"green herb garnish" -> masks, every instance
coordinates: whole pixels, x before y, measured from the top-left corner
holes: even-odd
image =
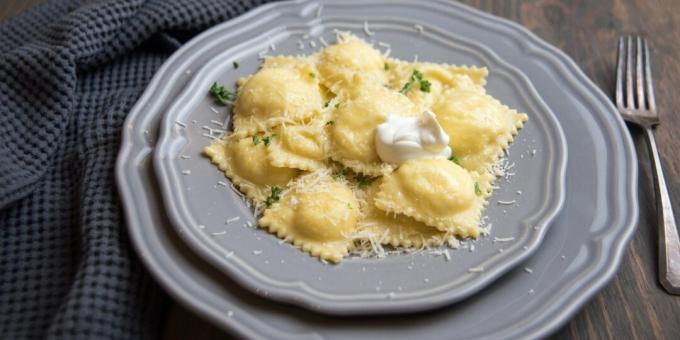
[[[329,120],[331,121],[328,121],[324,124],[327,126],[333,125],[335,124],[334,120]]]
[[[316,77],[315,73],[310,72],[309,75],[311,78],[315,78]]]
[[[273,134],[271,135],[266,137],[262,139],[265,146],[268,146],[273,139],[276,135],[277,134]]]
[[[423,75],[419,70],[415,69],[412,74],[411,79],[419,81],[419,82],[423,80]]]
[[[416,83],[420,84],[419,85],[419,89],[423,92],[430,92],[431,83],[428,80],[424,79],[424,75],[417,69],[413,71],[408,82],[405,83],[399,92],[405,95],[411,90]]]
[[[214,98],[216,103],[222,105],[226,105],[230,103],[234,99],[235,95],[230,91],[223,86],[218,84],[215,82],[211,85],[210,92]]]
[[[344,167],[343,168],[335,171],[331,174],[331,176],[334,180],[343,179],[345,178],[349,171],[349,169]]]
[[[252,140],[254,145],[255,145],[259,144],[260,140],[260,137],[258,135],[254,135],[253,137],[252,135]]]
[[[405,83],[399,92],[404,95],[408,93],[411,89],[413,85],[413,83],[414,82],[410,81],[406,83]]]
[[[481,196],[482,195],[482,191],[480,187],[478,182],[475,182],[474,185],[475,193],[477,196]]]
[[[236,70],[239,66],[239,63],[235,61],[233,61],[233,66]]]
[[[338,109],[340,104],[338,103],[336,103],[334,107],[337,109],[337,107]]]
[[[386,61],[384,64],[384,70],[387,71],[389,70],[389,65]]]
[[[375,179],[376,178],[366,177],[368,176],[359,175],[361,176],[357,176],[358,186],[361,190],[368,188],[372,183]]]
[[[460,165],[458,158],[454,155],[453,154],[447,159],[450,161],[454,162],[456,164]]]
[[[328,107],[328,106],[330,102],[331,101],[327,101],[326,103],[325,101],[324,108]]]
[[[421,81],[420,82],[420,89],[422,92],[426,92],[429,93],[430,91],[431,83],[427,80],[423,80]]]
[[[269,207],[274,203],[278,202],[280,198],[280,195],[282,191],[282,189],[277,186],[275,186],[271,188],[271,193],[270,195],[265,201],[266,206]]]

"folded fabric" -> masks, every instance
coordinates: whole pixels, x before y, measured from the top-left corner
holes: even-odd
[[[98,1],[51,1],[0,24],[0,338],[13,339],[38,338],[100,338],[123,339],[159,337],[168,299],[145,270],[131,248],[113,176],[124,119],[154,73],[171,53],[192,36],[213,25],[238,15],[263,2],[259,0],[220,1],[216,0],[102,0]]]

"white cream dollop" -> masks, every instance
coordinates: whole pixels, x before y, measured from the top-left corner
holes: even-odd
[[[449,137],[436,120],[435,114],[429,110],[424,112],[420,117],[402,117],[394,115],[388,115],[387,120],[376,128],[376,147],[377,153],[382,161],[399,165],[408,160],[420,158],[437,158],[448,159],[452,152],[449,146]]]

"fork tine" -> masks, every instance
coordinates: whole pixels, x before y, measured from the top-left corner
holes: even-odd
[[[646,38],[643,41],[644,48],[645,74],[646,83],[649,108],[652,112],[656,110],[656,106],[654,92],[652,75],[651,68],[650,54],[648,44]]]
[[[615,98],[616,104],[619,109],[623,109],[623,78],[624,56],[624,38],[620,36],[618,44],[618,53],[616,71],[616,87]]]
[[[637,109],[646,109],[645,92],[645,87],[643,79],[643,61],[642,40],[639,35],[636,39],[636,78],[637,100]]]
[[[633,53],[632,42],[632,37],[628,35],[627,39],[626,54],[626,106],[630,109],[634,109],[633,84],[633,74],[632,57]]]

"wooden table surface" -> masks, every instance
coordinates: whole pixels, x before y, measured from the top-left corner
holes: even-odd
[[[666,178],[676,210],[676,219],[680,219],[680,140],[673,138],[680,136],[680,96],[677,92],[680,87],[680,1],[669,0],[462,0],[467,4],[493,14],[510,19],[523,25],[548,42],[565,51],[605,93],[611,94],[615,80],[614,68],[617,38],[622,35],[644,35],[650,40],[657,101],[663,123],[657,130],[657,140],[665,165]],[[578,312],[572,320],[551,337],[558,339],[648,339],[680,339],[680,296],[667,295],[657,281],[657,225],[650,164],[644,139],[639,129],[631,128],[640,161],[639,169],[640,217],[637,231],[627,250],[618,272],[613,280]],[[204,321],[176,303],[169,312],[164,339],[221,339],[229,337],[214,326]],[[0,21],[45,0],[0,0]]]

